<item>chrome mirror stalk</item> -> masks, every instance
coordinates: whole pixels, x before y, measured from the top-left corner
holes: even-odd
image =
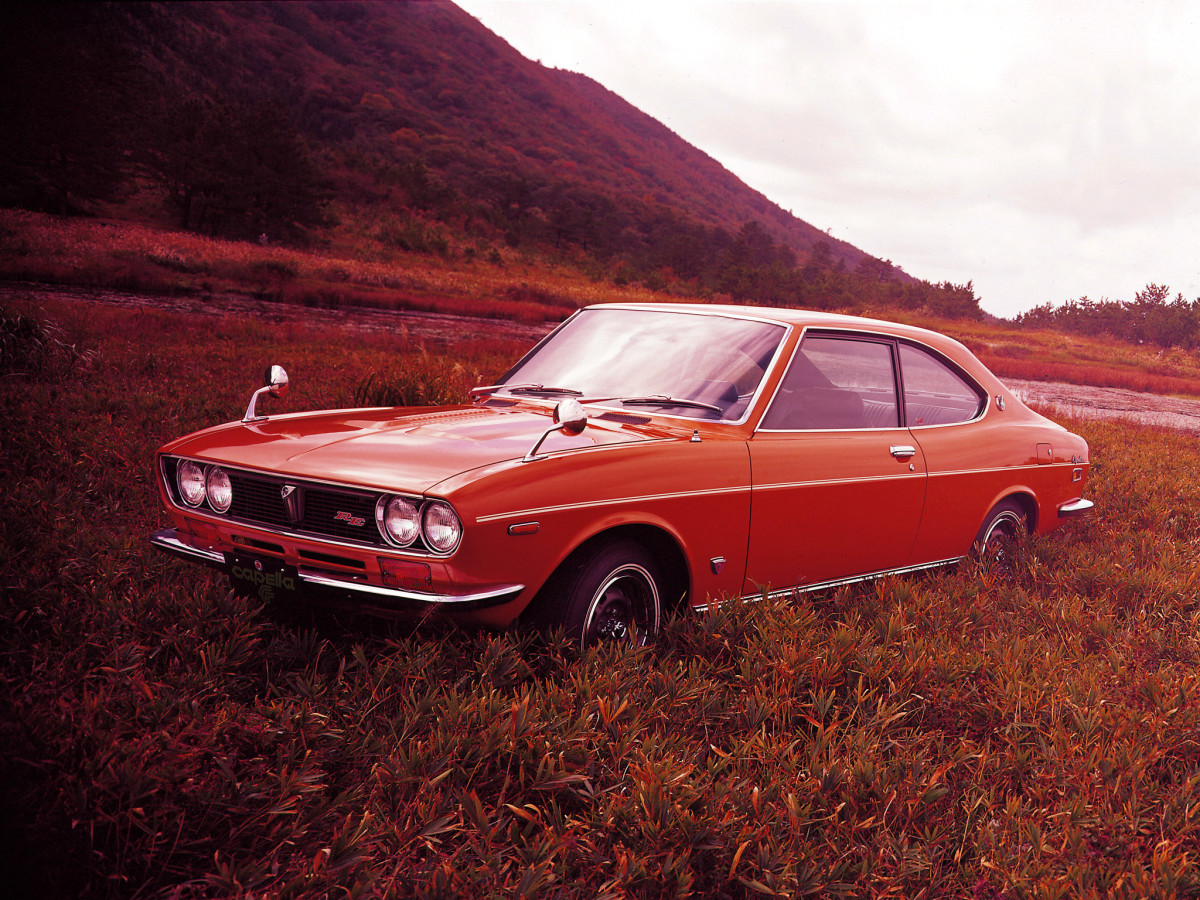
[[[272,365],[266,372],[264,386],[256,390],[251,397],[242,422],[247,423],[266,420],[267,416],[256,415],[256,407],[259,397],[267,393],[276,398],[281,398],[287,395],[289,388],[289,379],[285,370],[280,365]]]
[[[540,457],[537,452],[546,438],[556,431],[560,431],[566,435],[573,436],[579,435],[585,430],[587,423],[587,412],[577,400],[568,398],[563,400],[556,404],[553,411],[554,425],[547,429],[538,439],[522,460],[523,463],[545,458],[544,454]]]

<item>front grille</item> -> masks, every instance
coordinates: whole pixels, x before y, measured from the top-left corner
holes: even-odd
[[[367,490],[358,490],[245,470],[226,468],[231,484],[233,497],[230,510],[224,514],[215,513],[205,502],[197,510],[248,524],[346,542],[394,549],[381,534],[374,514],[380,497],[391,495]],[[162,470],[165,483],[175,503],[184,508],[174,480],[178,457],[164,457]],[[429,553],[421,538],[405,550],[409,552]],[[422,498],[412,495],[412,500],[420,506]]]
[[[286,505],[281,493],[282,483],[236,471],[228,471],[232,486],[233,500],[229,514],[232,518],[279,527],[288,527],[290,523]]]
[[[298,488],[302,491],[303,515],[299,530],[332,536],[343,539],[381,543],[375,521],[376,496],[372,494],[345,493],[313,488]]]
[[[231,519],[257,525],[358,543],[386,546],[375,522],[375,510],[378,494],[365,491],[342,490],[324,485],[234,469],[225,469],[230,478],[233,497],[231,507],[226,516]],[[165,476],[173,497],[177,497],[174,481],[176,459],[167,460]],[[285,498],[286,486],[292,486],[291,497]],[[211,512],[206,504],[202,509]]]

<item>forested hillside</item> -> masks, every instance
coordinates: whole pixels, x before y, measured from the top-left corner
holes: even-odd
[[[477,254],[507,247],[563,259],[606,278],[735,299],[809,306],[893,305],[951,315],[980,315],[971,285],[928,285],[790,215],[660,124],[590,79],[531,62],[450,2],[240,2],[7,5],[0,16],[0,77],[9,88],[0,99],[0,204],[60,213],[157,216],[175,227],[234,238],[317,242],[350,221],[364,237],[402,251]]]

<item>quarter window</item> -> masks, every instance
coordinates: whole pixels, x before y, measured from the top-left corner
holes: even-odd
[[[763,421],[762,428],[776,430],[898,428],[899,420],[891,343],[886,342],[818,335],[806,336],[791,363],[778,392]]]
[[[906,422],[911,427],[952,424],[971,420],[979,414],[984,400],[983,393],[941,360],[920,348],[906,344],[900,344],[900,360],[904,387]]]

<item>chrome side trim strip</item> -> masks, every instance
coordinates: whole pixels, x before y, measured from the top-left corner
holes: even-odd
[[[519,517],[528,517],[566,511],[615,505],[666,501],[698,496],[709,496],[750,492],[756,493],[810,487],[826,487],[847,484],[862,484],[868,482],[879,482],[926,477],[930,479],[973,474],[1007,473],[1025,470],[1037,470],[1038,466],[1017,466],[973,469],[950,472],[930,472],[923,470],[913,473],[907,472],[885,475],[860,476],[837,479],[811,479],[803,481],[759,484],[694,491],[685,491],[635,496],[616,497],[608,499],[543,507],[514,510],[476,517],[476,523],[483,523]]]
[[[793,595],[814,592],[871,581],[890,576],[903,575],[949,566],[961,561],[966,557],[961,556],[932,562],[879,571],[855,576],[770,591],[746,595],[692,606],[693,611],[703,613],[711,606],[718,608],[731,602],[754,603],[766,598],[771,599]]]
[[[914,479],[920,477],[924,477],[929,474],[923,470],[914,473],[906,471],[892,475],[857,476],[838,479],[812,479],[804,481],[781,483],[760,484],[754,487],[754,493],[758,494],[768,491],[789,489],[826,487],[853,484],[862,484]]]
[[[940,478],[967,475],[1001,473],[1044,470],[1048,471],[1054,467],[1063,468],[1073,468],[1072,464],[1068,461],[1064,463],[1053,463],[1038,465],[1003,466],[989,467],[983,467],[971,469],[947,470],[929,472],[930,478]]]
[[[1057,509],[1059,518],[1069,518],[1081,516],[1094,509],[1094,503],[1089,500],[1080,498],[1076,500],[1067,502],[1059,505]]]
[[[738,493],[748,493],[752,490],[750,485],[703,490],[675,492],[636,496],[618,497],[608,499],[535,508],[530,508],[480,516],[474,521],[478,524],[517,517],[528,517],[578,509],[585,509],[612,505],[654,502],[700,496],[708,497],[716,495]]]

